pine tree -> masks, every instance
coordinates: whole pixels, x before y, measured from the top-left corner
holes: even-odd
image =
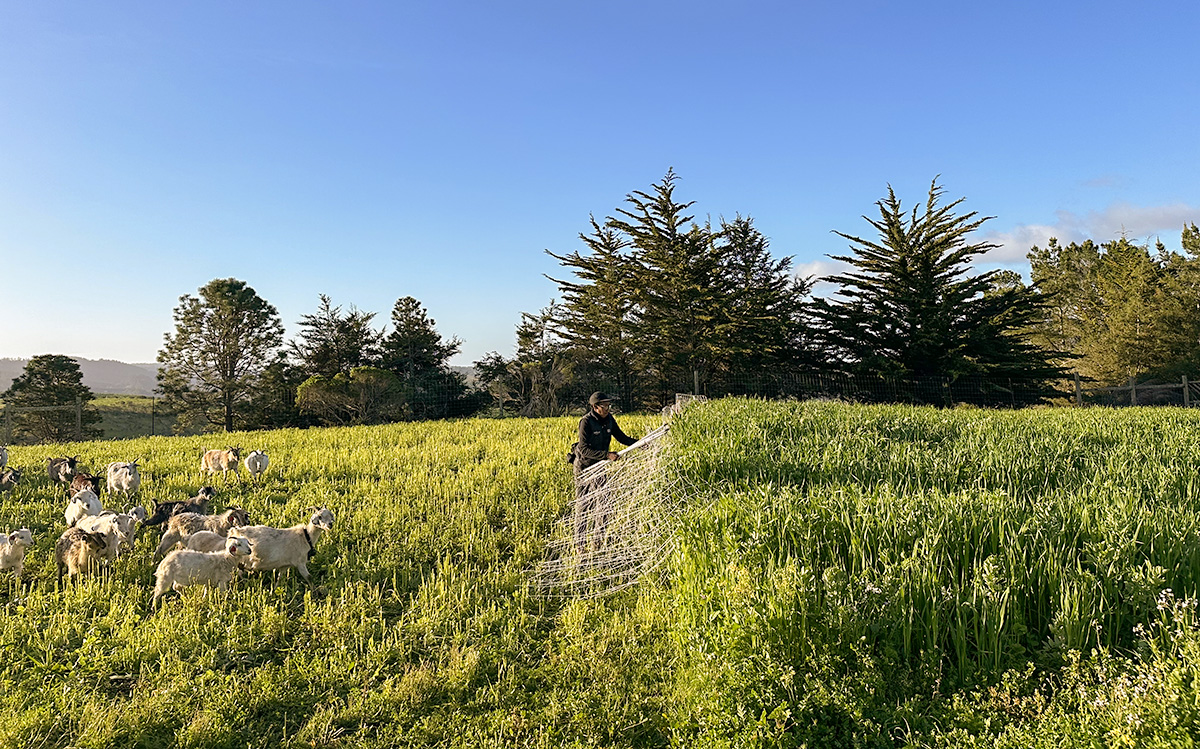
[[[393,308],[391,319],[393,330],[383,341],[381,356],[382,367],[401,377],[413,377],[444,370],[450,358],[459,352],[461,342],[457,337],[445,342],[435,328],[436,324],[419,301],[410,296],[399,298]]]
[[[283,328],[276,310],[242,280],[214,279],[199,290],[199,296],[183,295],[174,312],[175,332],[166,334],[164,347],[159,351],[159,388],[168,404],[178,410],[180,427],[199,422],[231,431],[236,427],[258,426],[249,422],[250,400],[263,373],[274,362],[283,337]]]
[[[381,368],[394,374],[401,381],[406,418],[440,418],[455,414],[463,408],[467,393],[465,377],[449,369],[448,360],[460,351],[461,341],[455,337],[447,341],[437,332],[434,321],[415,298],[407,296],[396,300],[391,317],[393,329],[383,341],[381,355]]]
[[[720,354],[719,368],[732,373],[756,374],[786,366],[811,366],[817,363],[808,334],[809,324],[806,299],[811,290],[811,281],[792,276],[790,256],[776,260],[769,254],[769,241],[753,224],[753,219],[739,215],[731,222],[722,221],[720,231],[714,238],[715,250],[720,260],[719,278],[723,297],[715,330]]]
[[[20,413],[16,418],[14,434],[19,438],[25,436],[37,442],[56,442],[101,437],[102,431],[94,426],[102,420],[99,412],[90,404],[94,397],[90,389],[83,384],[82,372],[76,359],[61,355],[41,355],[30,358],[22,372],[2,395],[6,405],[17,407],[64,406],[60,409]],[[80,415],[73,407],[78,404],[83,409]]]

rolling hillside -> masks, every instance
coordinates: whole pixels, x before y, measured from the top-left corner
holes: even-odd
[[[152,395],[156,384],[157,364],[132,364],[111,360],[91,360],[78,357],[73,357],[79,362],[84,384],[97,394]],[[28,360],[24,359],[5,358],[0,360],[0,393],[8,389],[14,379],[22,373]]]

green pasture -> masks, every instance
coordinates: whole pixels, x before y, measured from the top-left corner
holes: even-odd
[[[480,420],[107,441],[11,449],[10,463],[28,469],[26,481],[0,500],[0,531],[27,526],[36,536],[21,584],[0,577],[0,746],[152,747],[635,746],[1183,746],[1200,739],[1200,657],[1193,604],[1200,584],[1200,414],[1172,409],[983,411],[732,400],[698,406],[675,418],[665,467],[682,507],[671,548],[652,579],[613,596],[580,601],[541,596],[529,586],[531,574],[571,503],[570,471],[562,456],[574,437],[575,419]],[[52,552],[66,500],[44,475],[45,457],[66,453],[98,472],[110,461],[140,458],[145,472],[140,504],[187,498],[206,482],[218,487],[215,510],[240,503],[255,522],[283,526],[305,521],[312,506],[328,505],[337,519],[310,561],[311,586],[289,573],[246,576],[225,593],[193,587],[150,609],[157,531],[148,528],[110,571],[57,589]],[[262,484],[199,476],[200,451],[228,445],[268,450],[272,464]],[[658,417],[626,415],[620,423],[632,435],[654,428]]]
[[[166,410],[161,400],[146,396],[102,394],[95,397],[91,404],[100,414],[101,420],[97,426],[101,429],[106,440],[130,439],[155,435],[172,435],[177,417],[173,412]]]

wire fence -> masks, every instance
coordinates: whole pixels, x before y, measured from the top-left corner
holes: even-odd
[[[534,591],[547,597],[598,597],[637,584],[644,576],[659,567],[669,554],[674,536],[674,523],[687,498],[695,493],[680,477],[662,466],[672,409],[667,407],[662,425],[619,453],[616,461],[602,461],[578,473],[575,478],[575,498],[571,510],[558,522],[556,531],[548,542],[545,557],[531,575]]]
[[[949,407],[966,404],[993,408],[1019,408],[1035,404],[1070,403],[1073,393],[1070,380],[1056,383],[1033,382],[1014,378],[963,376],[951,377],[890,378],[870,375],[851,375],[837,372],[773,371],[752,374],[720,374],[706,377],[697,372],[691,377],[623,388],[613,382],[592,383],[593,387],[582,389],[574,398],[580,404],[587,402],[582,390],[603,390],[621,394],[620,407],[627,411],[653,411],[671,403],[676,393],[690,393],[711,398],[740,396],[779,400],[836,399],[860,403],[895,403]]]

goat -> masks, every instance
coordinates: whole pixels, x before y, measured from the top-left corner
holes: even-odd
[[[209,501],[215,494],[215,489],[209,485],[200,489],[196,497],[183,501],[172,501],[155,504],[154,512],[145,521],[145,525],[158,525],[166,521],[173,515],[189,512],[203,514],[207,512]]]
[[[98,515],[103,511],[103,507],[97,495],[89,489],[84,489],[73,496],[63,514],[68,527],[74,527],[78,520],[87,515]]]
[[[230,531],[230,535],[248,538],[252,542],[253,550],[245,569],[270,570],[293,567],[305,581],[311,579],[306,564],[309,556],[314,553],[315,545],[323,533],[332,529],[334,514],[326,507],[312,508],[313,514],[308,523],[283,529],[260,525],[240,527]]]
[[[107,465],[106,480],[106,492],[111,493],[120,492],[127,497],[137,491],[140,486],[141,477],[138,471],[138,460],[130,462],[114,462]]]
[[[241,447],[230,447],[223,450],[212,449],[204,452],[201,458],[201,473],[213,474],[220,470],[224,480],[231,469],[241,481],[241,475],[239,471],[239,461],[241,454]]]
[[[19,579],[22,573],[26,549],[33,544],[32,534],[28,528],[23,528],[5,535],[0,535],[0,571],[13,570],[15,578]]]
[[[86,488],[98,495],[101,493],[100,482],[99,477],[84,471],[79,471],[74,474],[70,481],[69,492],[68,496],[73,496]]]
[[[69,575],[81,574],[98,566],[106,551],[107,541],[104,534],[88,532],[73,527],[67,529],[56,542],[55,555],[59,583],[61,584],[64,571]]]
[[[251,554],[251,544],[247,539],[238,537],[227,538],[221,549],[211,552],[204,552],[184,549],[173,551],[159,563],[155,573],[156,583],[151,605],[156,605],[163,595],[173,589],[177,591],[185,587],[198,584],[213,585],[222,590],[226,589],[240,560]]]
[[[53,481],[60,483],[69,484],[75,474],[79,456],[70,456],[72,457],[47,458],[47,471],[49,478]]]
[[[5,492],[10,491],[15,487],[20,480],[22,473],[20,469],[12,468],[5,468],[0,474],[0,490]]]
[[[117,557],[121,548],[131,548],[133,535],[136,529],[137,523],[132,515],[125,513],[116,513],[109,510],[96,515],[92,515],[81,518],[76,522],[75,527],[85,531],[104,534],[108,545],[106,552],[106,558],[111,562]]]
[[[244,463],[251,478],[257,482],[261,477],[269,465],[269,459],[266,451],[260,450],[253,450],[245,459]]]
[[[193,533],[202,530],[208,530],[226,536],[231,528],[244,525],[248,522],[248,514],[242,507],[232,506],[223,513],[211,516],[194,513],[182,513],[171,516],[168,522],[168,530],[164,533],[154,557],[160,558],[177,543],[184,540]]]

